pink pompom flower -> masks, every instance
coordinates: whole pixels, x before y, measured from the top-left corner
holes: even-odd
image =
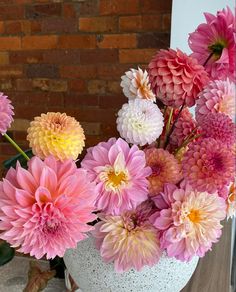
[[[0,93],[0,134],[5,134],[7,130],[10,126],[13,121],[13,117],[12,117],[14,114],[13,109],[13,105],[12,107],[11,102],[6,95],[4,95],[1,91]]]
[[[228,80],[215,80],[210,82],[204,87],[203,91],[199,93],[199,98],[196,103],[196,110],[195,108],[196,120],[199,121],[204,116],[210,112],[216,113],[217,112],[224,113],[234,119],[235,113],[235,84],[227,79]]]
[[[93,221],[97,217],[92,213],[95,209],[95,202],[96,194],[94,190],[94,184],[89,181],[85,170],[77,169],[76,165],[72,160],[68,160],[62,163],[52,157],[46,158],[44,162],[37,157],[33,157],[28,164],[28,170],[26,170],[18,164],[15,171],[12,167],[8,172],[5,179],[0,182],[0,238],[7,241],[14,247],[18,247],[18,251],[33,256],[40,260],[45,254],[48,260],[57,256],[63,257],[64,253],[67,248],[76,248],[77,242],[87,237],[84,233],[92,229],[87,223]]]
[[[155,94],[165,105],[170,106],[177,108],[181,106],[185,101],[185,105],[189,107],[194,106],[197,98],[198,98],[198,94],[203,88],[209,80],[208,75],[202,65],[198,64],[197,60],[187,55],[177,48],[177,51],[171,49],[167,50],[161,50],[154,56],[149,65],[149,77],[151,84],[152,89]]]
[[[235,81],[235,16],[228,6],[227,8],[217,12],[216,16],[209,13],[205,13],[206,23],[200,24],[194,32],[190,34],[189,39],[189,46],[193,52],[192,56],[197,59],[200,64],[205,65],[206,70],[210,75],[214,79],[225,79],[228,77],[233,81]]]
[[[235,157],[232,151],[233,150],[220,141],[218,141],[213,138],[204,138],[189,144],[188,149],[185,153],[183,158],[182,163],[183,174],[186,179],[193,188],[201,192],[216,193],[214,192],[220,191],[226,186],[230,184],[233,181],[235,173]]]
[[[147,178],[151,173],[151,169],[146,166],[145,154],[135,144],[130,148],[128,143],[120,138],[118,139],[112,138],[105,142],[98,143],[98,145],[88,149],[85,157],[81,163],[82,168],[86,169],[92,180],[96,182],[96,191],[98,195],[96,203],[98,210],[116,215],[125,210],[134,208],[142,202],[146,200],[148,195],[148,182]]]
[[[229,145],[227,146],[232,146],[235,142],[235,125],[231,119],[226,115],[222,113],[212,113],[210,112],[202,118],[199,122],[199,124],[201,127],[203,137],[211,137],[222,142],[223,143]]]
[[[203,257],[207,251],[211,249],[212,243],[216,243],[221,235],[221,229],[223,226],[219,223],[226,217],[226,207],[225,200],[216,194],[210,194],[206,192],[197,192],[187,185],[184,188],[182,183],[180,188],[178,188],[174,185],[170,184],[166,184],[163,193],[160,193],[154,200],[159,211],[152,215],[151,220],[156,228],[160,230],[160,244],[161,248],[166,249],[168,257],[174,257],[182,261],[189,261],[195,256]]]
[[[99,250],[104,261],[108,263],[114,261],[115,269],[118,272],[124,272],[133,268],[139,271],[145,266],[152,266],[156,264],[161,256],[161,251],[159,245],[158,231],[149,221],[149,217],[154,213],[153,204],[147,201],[146,201],[133,210],[126,211],[119,216],[105,215],[99,215],[102,221],[95,225],[95,230],[93,233],[96,239],[96,246]]]

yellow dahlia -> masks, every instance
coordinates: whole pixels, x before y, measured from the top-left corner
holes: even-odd
[[[47,114],[43,114],[39,117],[35,117],[34,120],[30,124],[28,131],[27,139],[30,143],[33,153],[42,159],[46,158],[48,156],[53,155],[57,159],[62,161],[68,159],[73,159],[75,160],[82,151],[82,150],[85,145],[84,141],[85,139],[83,128],[81,127],[80,123],[75,120],[75,118],[68,116],[64,113],[60,113],[48,112]]]

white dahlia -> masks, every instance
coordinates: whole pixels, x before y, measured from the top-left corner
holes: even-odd
[[[164,126],[163,117],[162,113],[156,105],[150,101],[141,99],[134,99],[125,104],[121,108],[118,113],[117,124],[117,129],[119,132],[121,137],[125,139],[129,143],[130,143],[142,146],[146,144],[150,144],[156,140],[161,134]]]
[[[156,97],[152,91],[150,83],[148,74],[146,70],[144,72],[142,69],[138,68],[138,70],[134,69],[130,69],[130,71],[128,71],[120,78],[122,79],[121,84],[122,89],[123,87],[123,92],[126,97],[131,100],[137,98],[150,100],[154,102],[156,101]]]

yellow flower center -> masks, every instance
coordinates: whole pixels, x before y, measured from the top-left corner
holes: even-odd
[[[200,212],[199,210],[193,210],[195,209],[191,210],[189,214],[188,213],[188,217],[193,223],[197,223],[200,222],[201,219]]]
[[[127,177],[126,179],[126,174],[123,172],[121,172],[117,174],[113,171],[112,171],[106,176],[108,176],[108,180],[109,184],[112,184],[115,188],[120,186],[122,183],[122,182],[126,183]]]

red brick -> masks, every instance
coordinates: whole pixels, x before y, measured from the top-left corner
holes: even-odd
[[[80,51],[78,50],[46,50],[43,55],[43,59],[45,63],[64,64],[75,64],[80,63]]]
[[[134,48],[138,45],[137,44],[136,34],[111,34],[107,35],[103,35],[100,41],[98,41],[98,47],[101,48]]]
[[[26,141],[27,133],[24,131],[13,131],[13,136],[14,140],[19,142],[20,141],[24,141],[24,142]]]
[[[31,33],[40,33],[42,30],[42,25],[41,21],[31,21],[30,24]]]
[[[39,51],[20,51],[16,52],[10,52],[10,63],[15,64],[22,64],[27,63],[31,64],[35,63],[39,63],[43,61],[43,53]]]
[[[5,33],[8,34],[20,34],[22,31],[22,26],[20,21],[6,21],[5,24]]]
[[[11,51],[13,50],[17,50],[21,49],[21,41],[20,37],[0,37],[0,50],[7,50]]]
[[[0,21],[0,34],[3,34],[5,30],[4,23],[3,21]]]
[[[156,32],[158,33],[143,33],[138,36],[138,48],[149,48],[164,49],[169,47],[170,41],[170,34],[161,32],[160,33]]]
[[[117,18],[108,16],[104,16],[106,17],[95,17],[79,18],[79,29],[80,31],[95,32],[116,32],[118,28],[118,23]]]
[[[16,79],[16,89],[19,91],[27,91],[32,89],[32,80],[30,79]]]
[[[88,83],[88,90],[89,94],[104,94],[106,91],[106,81],[104,80],[89,80]]]
[[[97,15],[99,10],[98,7],[98,2],[100,1],[96,0],[88,0],[84,1],[80,1],[78,9],[79,15]]]
[[[75,93],[70,93],[65,95],[65,107],[66,109],[72,107],[77,108],[81,108],[81,106],[98,106],[99,102],[98,97],[97,95],[92,95]],[[86,119],[85,120],[86,122]]]
[[[80,55],[81,64],[89,64],[108,63],[114,63],[118,62],[118,50],[116,49],[98,49],[94,50],[85,50],[81,51],[81,57]]]
[[[20,66],[10,65],[8,66],[1,66],[0,69],[0,78],[5,77],[19,77],[23,75],[23,68]]]
[[[63,49],[63,48],[67,49],[68,48],[74,49],[72,48],[95,48],[96,46],[96,40],[95,35],[62,35],[64,36],[59,36],[59,42],[58,47]]]
[[[74,79],[70,80],[69,81],[69,90],[71,91],[75,91],[79,93],[83,93],[87,92],[87,86],[85,80],[76,79],[72,80]]]
[[[33,19],[42,18],[44,17],[61,16],[61,3],[50,3],[46,4],[34,5],[26,6],[26,18]]]
[[[69,18],[76,18],[78,6],[77,5],[79,4],[73,3],[63,3],[63,13],[64,17]]]
[[[169,13],[170,14],[166,14],[162,15],[162,29],[163,31],[167,31],[169,32],[171,28],[171,14]]]
[[[103,95],[99,97],[99,105],[101,108],[108,109],[110,108],[117,109],[121,108],[122,104],[125,104],[123,103],[127,102],[127,98],[122,94],[123,95]]]
[[[120,80],[120,78],[128,69],[129,71],[129,65],[123,64],[100,64],[97,66],[98,76],[101,79],[109,80],[113,80],[115,79]]]
[[[137,14],[139,11],[139,1],[137,0],[100,0],[100,14],[103,15],[110,15],[115,14],[119,15],[126,14]]]
[[[129,31],[135,32],[140,31],[151,31],[162,30],[162,16],[160,15],[152,15],[148,14],[150,15],[127,16],[123,16],[119,18],[119,25],[120,31],[128,32]]]
[[[107,93],[118,94],[122,94],[122,90],[120,85],[120,81],[107,81]]]
[[[96,66],[92,65],[74,65],[76,66],[70,65],[66,66],[61,66],[60,69],[60,74],[62,78],[77,78],[81,79],[96,78],[97,73]]]
[[[8,79],[1,79],[0,82],[0,90],[4,92],[7,90],[11,90],[13,86],[12,83],[11,79],[7,78]]]
[[[42,20],[42,32],[45,33],[71,33],[76,32],[77,28],[77,23],[76,19],[72,19],[68,18],[69,19],[59,18],[47,18]]]
[[[6,20],[23,19],[24,17],[24,6],[18,5],[8,5],[10,6],[3,5],[5,6],[1,6],[0,13],[0,20]]]
[[[148,13],[160,13],[167,12],[171,11],[172,4],[172,0],[140,0],[140,6],[141,12]]]
[[[116,123],[110,124],[112,123],[105,123],[101,124],[101,133],[103,136],[107,136],[111,137],[118,136],[119,134],[117,130]]]
[[[42,91],[49,91],[50,87],[49,83],[49,79],[45,78],[36,78],[34,79],[33,80],[32,85],[34,89],[38,89]]]
[[[0,65],[4,65],[9,64],[9,53],[7,52],[0,52]]]
[[[100,124],[99,122],[95,123],[82,122],[81,124],[84,130],[86,136],[89,135],[99,135],[100,133]]]
[[[120,63],[149,63],[152,57],[156,52],[158,50],[154,49],[129,49],[131,50],[125,49],[123,49],[119,51],[119,57]]]
[[[31,65],[27,65],[26,72],[27,77],[32,78],[42,77],[43,78],[55,78],[59,77],[58,69],[57,67],[53,65],[43,64],[29,64]]]
[[[52,49],[56,47],[57,45],[57,41],[58,37],[55,35],[52,35],[48,36],[26,36],[22,38],[22,48],[27,50],[40,49]]]
[[[50,83],[50,91],[55,92],[67,92],[68,86],[67,80],[59,80],[51,79],[49,85]]]

